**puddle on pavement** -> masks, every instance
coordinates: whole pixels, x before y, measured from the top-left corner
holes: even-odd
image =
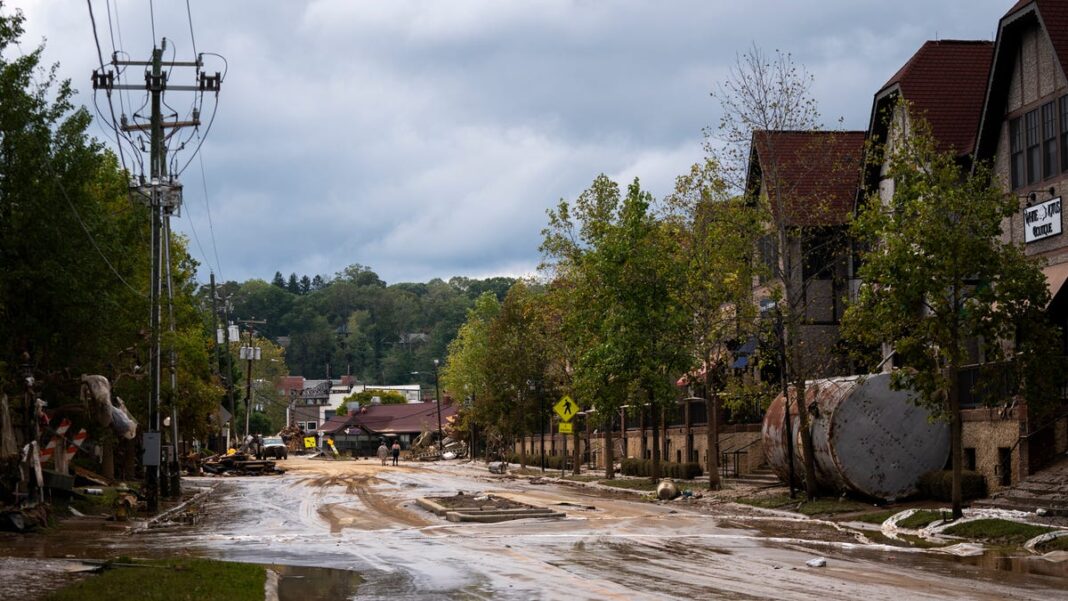
[[[356,572],[338,569],[283,565],[271,565],[268,567],[279,574],[279,601],[304,601],[308,599],[353,599],[359,587],[363,582],[363,578]]]

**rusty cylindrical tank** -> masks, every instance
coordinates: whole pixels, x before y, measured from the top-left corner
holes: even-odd
[[[810,413],[817,484],[823,488],[838,491],[849,491],[880,499],[895,500],[914,494],[921,474],[944,467],[950,448],[949,425],[941,421],[931,421],[927,410],[910,402],[910,392],[891,390],[889,373],[817,380],[807,382],[805,406]],[[790,412],[793,441],[787,441],[785,428],[784,399],[780,394],[769,407],[763,423],[763,443],[768,464],[784,481],[788,477],[787,445],[793,443],[795,478],[800,483],[804,480],[803,453],[799,432],[800,424],[796,399],[791,399]]]

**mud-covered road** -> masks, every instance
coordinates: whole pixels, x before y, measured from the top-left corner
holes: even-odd
[[[194,554],[230,560],[346,569],[361,575],[357,599],[761,599],[859,600],[864,599],[1068,599],[1068,578],[1063,566],[1035,558],[958,558],[939,553],[860,544],[853,533],[817,523],[770,518],[734,505],[654,504],[624,494],[605,496],[584,489],[490,476],[481,466],[417,464],[385,469],[373,462],[323,462],[298,459],[288,461],[286,476],[211,480],[217,487],[202,507],[198,525],[156,529],[121,537],[103,536],[82,545],[80,554],[127,553],[134,555]],[[459,492],[490,492],[535,505],[552,507],[568,513],[563,520],[523,520],[493,524],[450,523],[416,506],[415,498]],[[809,568],[804,562],[815,557],[827,557],[827,567]]]

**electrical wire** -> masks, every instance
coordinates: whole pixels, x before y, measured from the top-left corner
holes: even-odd
[[[151,31],[152,33],[152,45],[155,49],[157,39],[155,27],[154,8],[154,4],[153,0],[149,0],[150,8]]]
[[[202,153],[197,153],[202,177],[202,183],[210,233],[212,245],[216,263],[216,270],[222,280],[223,275],[219,258],[213,224],[213,220],[210,205],[204,165]]]
[[[195,39],[193,22],[191,14],[190,1],[186,0],[187,13],[189,25],[190,33],[194,57],[198,56]]]
[[[111,89],[106,90],[111,116],[111,126],[115,131],[116,143],[120,158],[121,163],[125,172],[129,173],[126,163],[125,156],[122,148],[121,137],[119,131],[118,123],[115,117],[112,99],[111,98]],[[87,0],[87,4],[100,66],[100,73],[102,76],[105,72],[101,49],[94,15],[91,0]]]

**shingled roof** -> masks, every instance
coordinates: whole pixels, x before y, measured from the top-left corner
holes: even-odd
[[[1068,3],[1063,0],[1019,0],[1000,20],[982,113],[976,146],[976,157],[989,160],[996,153],[998,140],[1005,113],[1009,83],[1015,64],[1017,47],[1023,31],[1037,24],[1044,30],[1050,41],[1062,72],[1068,74]]]
[[[927,41],[886,83],[875,95],[870,127],[873,134],[881,138],[885,135],[887,110],[896,97],[901,97],[910,103],[913,114],[924,117],[930,125],[934,136],[941,150],[953,150],[959,155],[968,155],[973,152],[988,81],[994,46],[993,42],[968,40]]]
[[[419,433],[427,429],[436,429],[438,422],[437,403],[433,402],[420,403],[369,405],[347,416],[338,416],[328,421],[329,429],[325,424],[322,430],[330,432],[334,432],[352,427],[358,427],[371,434],[386,434]],[[444,425],[458,412],[458,406],[454,403],[443,402],[441,406],[441,418]]]
[[[782,207],[773,205],[771,209],[777,219],[779,210],[785,210],[786,223],[791,226],[807,227],[843,224],[852,211],[860,179],[865,135],[864,131],[757,131],[753,133],[748,178],[748,190],[758,195],[775,187],[784,202]]]

